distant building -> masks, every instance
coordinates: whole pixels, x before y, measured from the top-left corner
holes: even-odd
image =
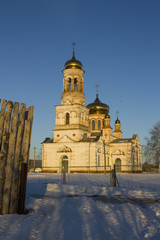
[[[35,160],[35,168],[42,168],[42,160]],[[34,160],[33,159],[29,159],[29,167],[30,169],[34,168]]]
[[[65,68],[63,71],[63,91],[61,97],[61,105],[56,105],[56,119],[55,128],[53,131],[54,139],[46,138],[42,145],[42,166],[44,171],[60,172],[63,167],[69,172],[99,172],[110,171],[116,164],[117,171],[122,172],[142,172],[142,147],[139,141],[138,135],[134,134],[131,138],[122,139],[121,124],[117,114],[114,131],[110,125],[109,106],[101,102],[97,93],[95,101],[85,106],[85,96],[83,90],[84,77],[83,79],[84,72],[82,67],[82,63],[75,58],[75,54],[73,49],[73,58],[65,63]]]

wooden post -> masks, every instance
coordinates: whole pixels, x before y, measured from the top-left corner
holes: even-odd
[[[33,107],[30,107],[28,111],[28,113],[27,120],[25,120],[24,133],[22,147],[22,154],[24,161],[21,165],[20,176],[20,183],[18,201],[18,213],[20,213],[20,214],[24,213],[25,202],[25,198],[27,182],[27,175],[28,169],[29,155],[30,145],[31,135],[31,131],[33,119]]]
[[[11,127],[10,135],[9,140],[9,146],[7,159],[5,175],[4,190],[3,196],[3,200],[2,213],[4,214],[9,213],[9,208],[11,189],[12,175],[14,166],[15,148],[16,144],[17,128],[18,117],[19,109],[19,103],[15,102],[15,104],[13,112]]]
[[[28,108],[28,119],[30,122],[30,132],[29,145],[28,158],[28,166],[29,164],[29,156],[30,150],[31,136],[32,131],[33,117],[34,107],[32,106]]]
[[[65,184],[66,182],[66,173],[65,168],[66,167],[62,166],[62,184]]]
[[[35,171],[35,155],[36,147],[34,147],[34,173]]]
[[[115,166],[114,164],[114,169],[111,170],[110,181],[110,186],[112,187],[116,187],[116,173]]]
[[[6,165],[7,154],[6,156],[8,149],[8,141],[7,137],[5,138],[3,138],[3,143],[2,147],[3,151],[0,152],[0,214],[2,213],[3,197],[4,186],[5,174],[5,163]]]
[[[18,204],[18,209],[17,213],[20,214],[24,214],[25,212],[25,202],[26,188],[27,176],[28,168],[28,164],[23,162],[21,162],[20,167],[20,180],[19,189]]]
[[[1,167],[3,171],[4,165],[4,158],[5,156],[3,152],[0,152],[0,215],[2,210],[3,197],[3,193],[4,179],[4,173],[5,172],[1,171]]]
[[[30,146],[31,132],[33,117],[33,107],[30,107],[28,111],[28,117],[26,121],[25,119],[24,135],[22,147],[22,153],[24,160],[25,163],[28,163],[29,161],[29,154]]]
[[[25,199],[27,180],[27,173],[28,167],[29,155],[31,136],[32,125],[33,119],[33,107],[29,107],[27,110],[27,116],[25,120],[26,104],[21,104],[20,113],[19,112],[19,103],[15,103],[14,108],[13,107],[13,102],[9,101],[3,100],[1,109],[0,114],[0,214],[11,213],[24,213]],[[20,164],[20,160],[24,159],[24,162]],[[7,104],[7,110],[5,113],[6,106]],[[13,116],[11,115],[13,110]]]
[[[5,115],[5,111],[7,103],[7,102],[8,101],[4,100],[3,99],[0,113],[0,148],[1,150],[2,140],[4,126]]]
[[[10,100],[7,104],[7,111],[5,113],[5,119],[4,124],[2,137],[1,152],[2,152],[4,156],[2,157],[1,155],[0,168],[1,175],[0,188],[0,213],[2,213],[3,197],[4,188],[5,172],[5,167],[7,159],[8,150],[9,138],[9,134],[10,124],[11,116],[12,112],[13,104]]]
[[[14,165],[14,169],[12,177],[12,180],[11,193],[10,208],[9,213],[17,213],[18,201],[18,193],[19,175],[20,161],[22,157],[21,156],[22,143],[23,137],[24,124],[25,116],[26,105],[22,103],[20,109],[19,119],[18,123],[17,138],[15,154]]]

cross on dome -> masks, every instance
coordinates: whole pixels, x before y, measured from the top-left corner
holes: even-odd
[[[98,91],[99,85],[97,83],[95,87],[96,87],[96,95],[98,98]]]
[[[72,43],[73,49],[73,56],[75,56],[75,47],[76,43],[74,42]]]
[[[117,120],[118,118],[119,111],[115,112],[117,113]]]

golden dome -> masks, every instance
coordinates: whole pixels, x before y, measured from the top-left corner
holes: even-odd
[[[65,69],[81,69],[82,71],[82,67],[83,67],[81,62],[76,59],[75,57],[75,53],[73,51],[73,55],[72,59],[68,60],[65,64]]]
[[[94,102],[87,105],[88,108],[90,109],[89,114],[105,114],[109,116],[108,114],[109,112],[109,107],[108,105],[101,102],[98,97],[98,94],[96,94],[96,98]]]

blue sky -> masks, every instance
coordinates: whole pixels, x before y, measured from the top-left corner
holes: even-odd
[[[38,154],[41,147],[40,143],[47,137],[52,137],[52,132],[55,122],[55,105],[59,105],[62,91],[62,72],[65,62],[72,57],[72,42],[76,41],[76,58],[82,62],[85,71],[84,80],[84,90],[86,98],[86,105],[92,102],[95,98],[96,92],[95,85],[99,84],[99,99],[110,106],[110,113],[113,129],[116,118],[116,112],[118,109],[124,138],[129,137],[136,133],[138,134],[142,145],[145,143],[144,139],[148,134],[149,129],[160,120],[160,35],[160,0],[154,0],[73,0],[13,0],[0,0],[0,7],[0,98],[25,103],[29,106],[34,106],[34,120],[32,132],[31,153],[31,158],[33,155],[33,149],[35,145],[37,149],[36,152]]]

